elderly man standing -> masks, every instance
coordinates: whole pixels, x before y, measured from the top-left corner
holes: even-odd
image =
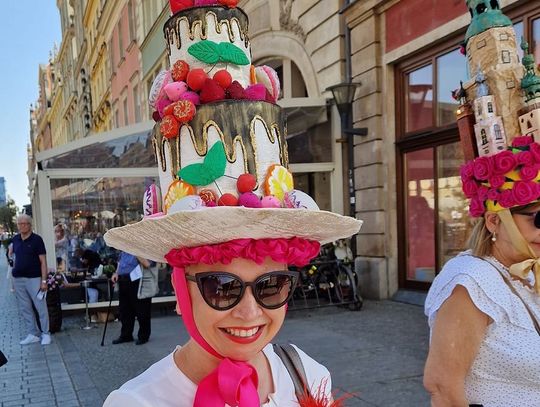
[[[25,322],[28,333],[27,337],[20,342],[21,346],[40,341],[41,336],[41,345],[47,345],[51,343],[48,314],[45,295],[47,288],[47,269],[45,245],[41,237],[32,231],[32,218],[24,214],[17,217],[17,226],[19,233],[13,239],[13,252],[15,256],[15,260],[12,272],[16,294],[21,312]],[[38,328],[32,305],[33,304],[38,313],[41,326],[41,333]]]

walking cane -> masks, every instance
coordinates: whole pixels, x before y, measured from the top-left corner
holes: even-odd
[[[113,292],[111,293],[110,294],[110,298],[107,310],[107,314],[103,332],[101,343],[101,346],[104,346],[104,341],[106,333],[111,308],[112,300],[114,292],[114,287],[115,284],[113,282]]]

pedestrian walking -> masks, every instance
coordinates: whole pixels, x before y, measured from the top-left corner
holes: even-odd
[[[120,336],[112,341],[113,344],[119,344],[133,341],[133,334],[135,319],[137,320],[139,327],[137,336],[136,345],[141,345],[147,343],[150,337],[151,331],[151,297],[143,298],[139,298],[139,289],[143,275],[143,269],[149,269],[156,266],[156,263],[142,258],[137,257],[125,252],[121,252],[118,264],[117,270],[111,278],[115,285],[118,281],[119,293],[119,308],[121,324],[121,331]]]
[[[49,321],[46,301],[47,283],[47,267],[45,246],[41,237],[32,231],[32,217],[24,214],[17,217],[17,226],[19,233],[13,239],[14,264],[12,272],[16,295],[21,313],[24,320],[28,334],[20,343],[24,345],[41,341],[41,345],[48,345],[51,341],[49,330]],[[40,320],[41,332],[38,328],[33,308],[35,307]]]
[[[6,255],[8,265],[7,270],[7,279],[9,280],[10,292],[14,292],[15,291],[12,273],[12,269],[14,264],[14,260],[13,247],[12,239],[9,239],[9,242],[7,246]]]

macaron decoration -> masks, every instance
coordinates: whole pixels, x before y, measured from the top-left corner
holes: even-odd
[[[254,68],[256,79],[256,83],[263,84],[268,91],[274,104],[277,101],[281,91],[279,78],[277,72],[272,68],[268,66],[259,66]]]
[[[166,96],[163,88],[172,81],[172,78],[170,72],[165,70],[159,72],[153,82],[150,92],[148,102],[151,107],[157,109],[157,102]]]
[[[161,212],[161,192],[159,187],[154,184],[150,184],[146,189],[144,194],[143,203],[143,216],[148,217],[156,214]]]
[[[182,94],[188,90],[188,87],[186,83],[182,81],[178,82],[172,82],[166,85],[163,89],[169,100],[173,102],[180,100]]]

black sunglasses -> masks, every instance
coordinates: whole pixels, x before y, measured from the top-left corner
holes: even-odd
[[[196,282],[200,292],[206,303],[212,308],[219,311],[223,311],[228,310],[236,306],[242,299],[247,286],[251,286],[253,295],[257,303],[262,307],[268,309],[276,309],[281,307],[289,301],[292,295],[298,280],[298,272],[294,271],[282,270],[284,271],[274,271],[266,273],[260,276],[253,282],[245,282],[234,274],[225,272],[204,272],[198,273],[194,276],[186,275],[186,280]]]
[[[521,215],[525,216],[534,217],[534,223],[535,227],[540,229],[540,211],[536,211],[538,212],[515,212],[512,214],[517,215]]]

